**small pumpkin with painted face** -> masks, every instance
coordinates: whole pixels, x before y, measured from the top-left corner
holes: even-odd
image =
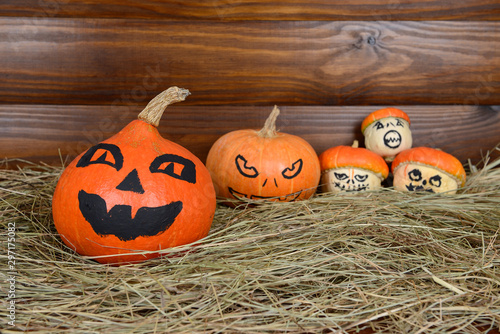
[[[365,138],[365,147],[370,150],[383,157],[386,161],[391,162],[398,153],[412,147],[412,136],[410,128],[410,120],[407,114],[401,110],[393,107],[389,107],[374,111],[366,117],[362,123],[361,128],[363,134]]]
[[[383,158],[367,149],[358,147],[358,142],[355,140],[352,146],[345,146],[343,145],[330,148],[323,152],[319,157],[322,172],[321,183],[323,192],[331,192],[335,193],[346,192],[376,190],[381,188],[381,182],[389,175],[389,169]]]
[[[82,153],[66,167],[57,184],[53,197],[52,206],[54,223],[64,243],[78,253],[93,258],[102,263],[122,264],[142,261],[159,256],[159,250],[193,242],[207,235],[211,226],[216,204],[215,194],[209,172],[200,160],[185,148],[161,137],[156,127],[164,110],[169,104],[184,100],[189,91],[176,87],[171,87],[154,98],[139,115],[139,119],[133,121],[115,135]]]
[[[307,141],[297,136],[277,131],[275,125],[276,119],[280,112],[276,105],[261,130],[246,129],[229,132],[218,139],[211,148],[208,154],[206,164],[211,174],[217,195],[221,197],[246,200],[293,201],[308,198],[314,194],[318,185],[320,174],[319,160],[315,151]]]
[[[398,154],[392,164],[392,171],[394,175],[394,188],[399,191],[407,192],[422,191],[434,193],[456,194],[458,188],[463,187],[466,181],[466,173],[460,161],[452,155],[441,150],[427,147],[417,147],[406,150]]]

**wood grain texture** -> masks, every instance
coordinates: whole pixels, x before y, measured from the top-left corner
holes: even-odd
[[[379,1],[355,0],[348,1],[330,0],[305,1],[297,0],[272,1],[258,0],[221,0],[155,1],[133,0],[129,1],[109,0],[105,1],[99,0],[23,0],[3,0],[0,4],[0,16],[50,17],[83,17],[106,18],[143,18],[147,19],[190,20],[371,20],[496,20],[500,19],[500,5],[497,0],[443,0],[439,1],[427,0],[383,0]]]
[[[115,134],[128,123],[136,118],[143,106],[108,106],[14,105],[0,105],[0,158],[20,158],[60,165],[59,149],[62,157],[74,157],[91,146]],[[483,106],[479,107],[465,106],[400,106],[410,117],[414,142],[414,146],[426,146],[440,148],[465,162],[468,158],[477,163],[484,153],[500,143],[500,106]],[[163,137],[178,143],[191,151],[204,161],[211,146],[221,135],[234,130],[248,128],[261,128],[273,106],[219,106],[215,107],[187,106],[178,104],[168,108],[160,123],[159,130]],[[318,154],[330,147],[338,145],[350,145],[356,139],[363,145],[363,137],[360,130],[361,123],[368,114],[379,108],[371,106],[350,106],[336,107],[314,106],[283,106],[276,125],[281,131],[301,136],[313,145]]]
[[[161,90],[172,85],[188,88],[193,94],[188,103],[194,105],[246,104],[327,105],[422,104],[500,104],[500,22],[296,22],[174,22],[139,20],[45,19],[28,26],[21,18],[1,18],[0,23],[0,101],[11,103],[83,104],[127,104],[131,100],[149,100]]]

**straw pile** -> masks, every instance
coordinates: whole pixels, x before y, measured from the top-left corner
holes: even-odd
[[[1,273],[2,305],[0,312],[2,333],[29,331],[41,333],[306,333],[352,333],[365,329],[386,333],[479,333],[478,329],[498,328],[500,321],[500,244],[497,239],[500,225],[500,160],[469,167],[467,187],[455,196],[398,193],[390,188],[375,192],[339,195],[323,194],[302,202],[290,203],[271,203],[233,208],[219,205],[210,235],[200,243],[164,252],[164,257],[136,265],[109,267],[79,256],[63,245],[51,221],[51,196],[62,168],[34,165],[17,169],[0,171],[0,210],[2,231],[7,231],[10,223],[15,223],[15,265],[10,270],[15,272],[15,327],[9,325],[9,290],[7,258],[8,250],[7,233],[2,233],[0,256],[4,267]]]

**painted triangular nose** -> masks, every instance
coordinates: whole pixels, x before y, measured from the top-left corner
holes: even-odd
[[[125,178],[116,188],[117,189],[125,191],[130,191],[142,194],[145,192],[142,186],[136,169],[135,169],[129,173]]]

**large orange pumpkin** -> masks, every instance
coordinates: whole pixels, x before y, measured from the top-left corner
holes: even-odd
[[[184,100],[189,91],[175,87],[171,87],[153,99],[139,115],[139,119],[131,122],[117,134],[85,151],[69,164],[61,176],[55,190],[52,203],[54,223],[64,243],[80,254],[91,257],[102,263],[119,263],[139,262],[158,256],[158,250],[194,242],[207,235],[211,226],[216,204],[215,193],[209,172],[199,159],[182,146],[162,138],[156,128],[164,110],[169,104]]]
[[[291,201],[309,198],[314,194],[318,185],[320,176],[320,166],[316,152],[308,142],[297,136],[276,131],[275,122],[280,110],[275,106],[264,126],[261,130],[246,129],[233,131],[224,135],[215,142],[209,152],[206,163],[214,183],[217,195],[226,198],[280,201]]]

